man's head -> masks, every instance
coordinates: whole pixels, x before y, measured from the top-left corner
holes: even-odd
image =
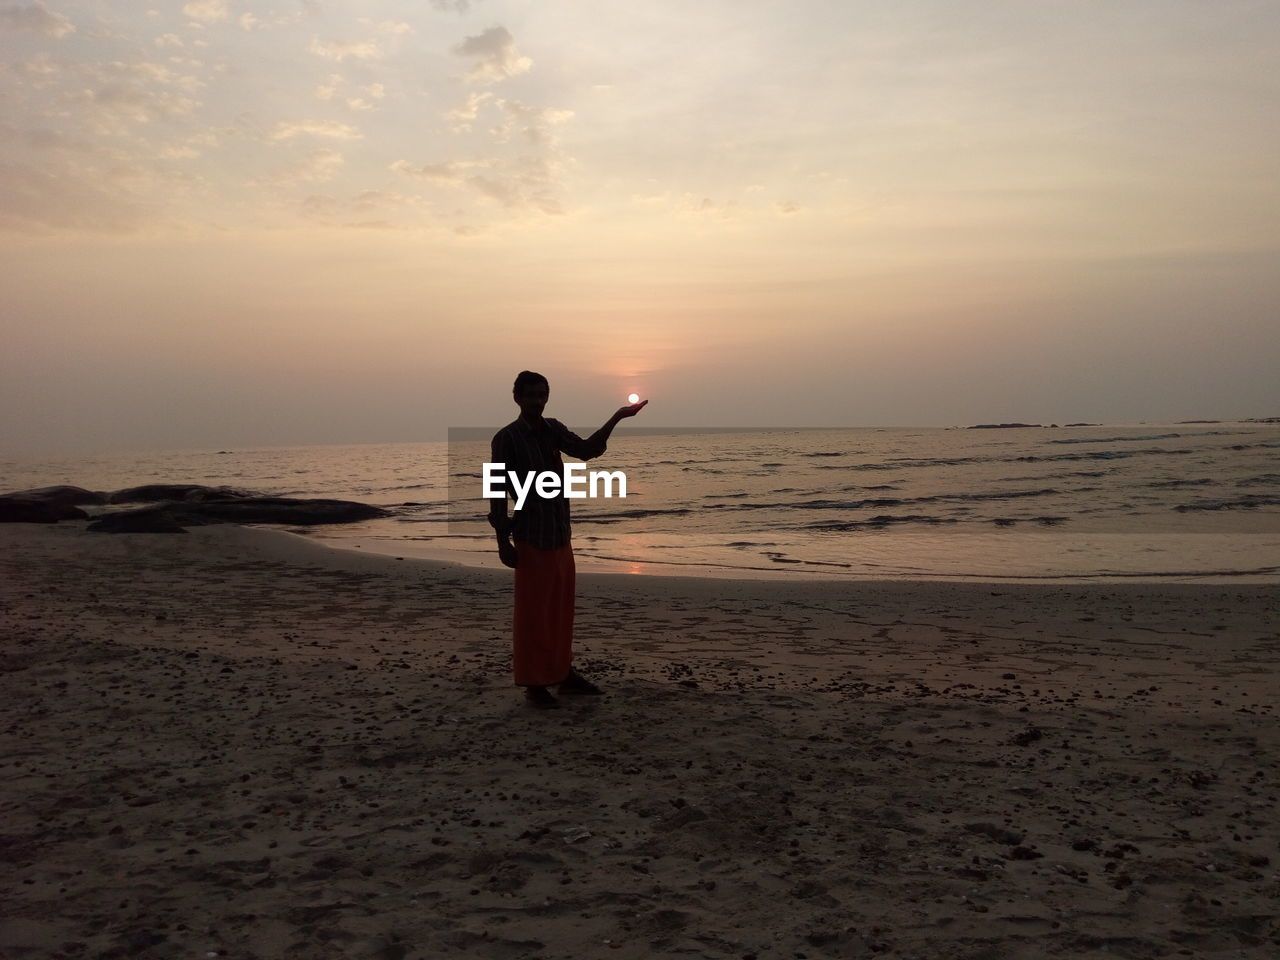
[[[513,387],[513,398],[520,408],[522,416],[531,421],[537,421],[541,416],[549,397],[549,384],[546,378],[539,373],[526,370],[518,374]]]

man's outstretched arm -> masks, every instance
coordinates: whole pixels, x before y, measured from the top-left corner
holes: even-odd
[[[585,441],[587,447],[591,452],[589,457],[597,457],[603,454],[607,447],[607,442],[613,430],[622,419],[635,416],[650,401],[646,399],[635,404],[625,406],[616,411],[605,424]]]

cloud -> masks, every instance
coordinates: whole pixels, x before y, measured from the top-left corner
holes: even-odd
[[[136,86],[109,84],[96,89],[80,91],[74,98],[90,108],[100,128],[116,127],[122,122],[141,124],[151,123],[159,117],[191,114],[198,104],[193,100],[173,93],[151,91]]]
[[[322,41],[317,37],[313,37],[308,47],[310,53],[339,62],[349,59],[364,60],[373,60],[380,59],[383,55],[377,41],[373,40],[347,43],[339,41]]]
[[[56,84],[61,77],[62,67],[50,57],[47,52],[42,51],[30,60],[18,62],[10,65],[0,64],[0,76],[9,73],[21,78],[29,86],[34,89],[45,89]]]
[[[375,21],[365,18],[360,18],[359,22],[368,25],[373,26],[381,32],[397,36],[413,34],[415,31],[411,24],[401,21]]]
[[[260,31],[287,26],[298,22],[303,14],[296,12],[291,15],[278,15],[265,19],[251,12],[246,12],[237,17],[237,22],[241,29],[247,32]]]
[[[466,132],[471,130],[471,123],[476,119],[481,105],[492,98],[494,94],[487,92],[474,92],[468,95],[466,102],[462,105],[446,112],[445,116],[454,130],[460,132]]]
[[[564,212],[559,197],[559,164],[549,157],[523,156],[491,175],[478,174],[468,179],[468,184],[482,195],[508,209],[533,209],[548,215],[558,215]]]
[[[322,182],[331,179],[341,170],[345,162],[343,156],[335,151],[318,150],[312,153],[299,165],[294,169],[294,177],[299,180],[304,180],[310,182]]]
[[[131,63],[113,61],[108,63],[76,65],[74,84],[78,89],[68,93],[68,100],[84,105],[88,111],[86,119],[101,132],[117,132],[126,124],[148,124],[164,118],[191,115],[200,104],[190,96],[204,84],[195,76],[176,73],[162,64],[150,62]]]
[[[451,11],[459,13],[465,13],[469,10],[470,4],[469,0],[430,0],[431,6],[438,10],[445,11]]]
[[[530,107],[520,101],[503,99],[496,101],[505,114],[505,122],[493,131],[499,140],[506,141],[517,129],[533,145],[546,145],[554,142],[554,128],[574,117],[573,111],[550,108],[538,108]]]
[[[315,150],[300,161],[285,167],[268,177],[248,181],[249,186],[270,187],[288,187],[305,183],[318,183],[330,181],[341,171],[345,164],[343,155],[333,150]]]
[[[563,213],[563,208],[558,198],[560,162],[550,157],[525,155],[508,159],[492,158],[446,162],[416,166],[402,160],[391,164],[390,170],[443,185],[469,189],[485,199],[510,210],[531,209],[550,215]]]
[[[691,193],[685,193],[677,201],[676,206],[677,212],[718,220],[729,220],[737,217],[743,212],[736,200],[717,201],[705,196],[700,197]]]
[[[316,97],[321,100],[326,101],[332,100],[345,79],[339,74],[330,74],[324,82],[316,87],[314,92]]]
[[[335,121],[306,120],[294,122],[280,121],[269,139],[273,141],[281,141],[304,135],[344,140],[355,140],[363,138],[363,134],[355,127]]]
[[[494,26],[480,34],[466,38],[463,42],[452,49],[455,54],[476,60],[466,77],[476,82],[491,83],[526,72],[531,68],[533,61],[527,57],[521,56],[516,49],[513,36],[503,26]]]
[[[384,85],[380,83],[371,83],[359,89],[368,96],[351,96],[341,98],[349,110],[357,111],[367,111],[377,109],[377,101],[382,100],[386,94]],[[324,101],[334,100],[345,82],[344,77],[338,74],[331,74],[324,82],[315,88],[314,93],[317,98]]]
[[[18,29],[26,29],[59,39],[75,31],[75,25],[64,15],[48,10],[43,2],[36,3],[25,6],[7,6],[0,9],[0,23]]]
[[[159,158],[166,160],[196,159],[203,155],[204,148],[217,146],[218,142],[217,136],[210,132],[205,132],[188,136],[184,141],[166,144],[159,150]]]
[[[83,175],[80,171],[0,162],[0,176],[7,187],[0,194],[0,230],[34,233],[45,233],[61,229],[79,229],[108,232],[126,232],[138,226],[141,221],[141,208],[126,192],[97,177]]]
[[[182,7],[182,12],[192,19],[206,23],[210,23],[225,20],[229,15],[228,0],[191,0]]]
[[[487,165],[488,161],[454,161],[416,166],[403,159],[390,164],[389,169],[406,175],[439,183],[454,184],[464,183],[471,170]]]
[[[418,165],[402,159],[391,165],[393,171],[439,185],[467,191],[491,209],[495,204],[505,210],[520,212],[534,211],[550,215],[563,213],[564,172],[573,162],[560,146],[559,128],[574,116],[573,111],[548,107],[536,107],[515,99],[498,98],[490,91],[472,91],[463,103],[444,113],[455,133],[469,133],[483,111],[487,120],[496,115],[497,122],[487,126],[488,144],[478,158],[446,160]],[[491,52],[513,49],[513,45],[499,38],[485,46]],[[478,138],[468,137],[473,147]]]
[[[416,195],[402,194],[373,189],[367,189],[342,199],[331,194],[313,193],[296,202],[295,207],[302,216],[327,225],[365,229],[372,228],[390,229],[398,226],[386,218],[387,214],[397,215],[421,207],[423,198]]]
[[[93,152],[93,144],[88,139],[70,136],[62,132],[45,128],[19,129],[6,125],[0,127],[0,135],[8,142],[19,140],[39,151],[67,151],[87,154]]]
[[[117,148],[105,149],[97,144],[45,130],[18,131],[0,125],[0,134],[7,142],[20,137],[38,151],[32,162],[0,162],[0,179],[6,186],[0,193],[0,230],[45,234],[66,231],[121,233],[168,221],[166,211],[205,187],[204,180],[170,164],[155,164],[156,157]]]

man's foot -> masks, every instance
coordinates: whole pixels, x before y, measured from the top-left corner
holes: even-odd
[[[545,686],[531,686],[526,688],[525,697],[531,706],[541,709],[554,709],[560,706],[558,700],[549,692]]]
[[[558,685],[558,692],[562,695],[601,695],[602,691],[595,685],[581,676],[575,670],[571,670],[567,678]]]

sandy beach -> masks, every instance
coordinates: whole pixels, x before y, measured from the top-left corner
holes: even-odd
[[[172,535],[86,534],[81,523],[0,526],[3,758],[0,957],[310,958],[810,958],[1273,957],[1280,953],[1280,672],[1276,587],[1126,584],[1078,586],[940,583],[789,583],[579,576],[578,666],[608,692],[549,712],[526,708],[509,676],[509,575],[334,550],[285,533],[220,525]]]

